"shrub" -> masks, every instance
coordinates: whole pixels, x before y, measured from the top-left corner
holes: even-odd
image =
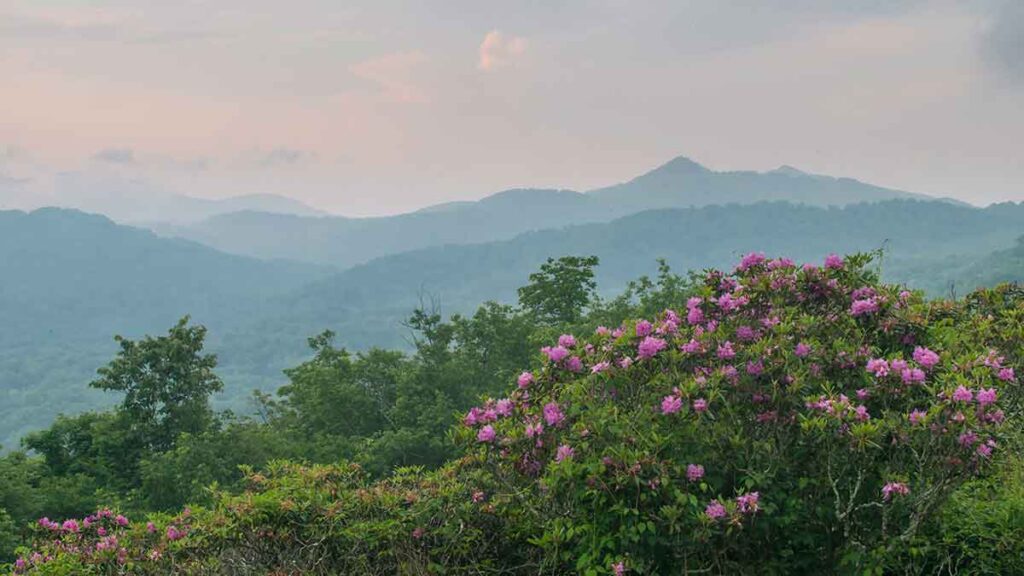
[[[1005,333],[990,330],[1002,317],[977,314],[970,304],[928,303],[899,287],[879,286],[864,257],[830,258],[822,268],[749,255],[731,275],[711,271],[685,309],[599,331],[588,341],[566,335],[543,350],[547,362],[506,399],[488,402],[466,415],[460,439],[507,490],[531,521],[544,567],[558,572],[607,573],[610,568],[657,574],[685,569],[718,573],[820,573],[841,569],[867,574],[898,569],[896,562],[928,520],[959,485],[987,471],[1005,444],[1004,421],[1018,410],[1015,372],[994,344],[1008,345]],[[1002,312],[1019,315],[1019,300]]]

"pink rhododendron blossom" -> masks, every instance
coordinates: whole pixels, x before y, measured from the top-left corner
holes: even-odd
[[[998,378],[1001,380],[1011,382],[1015,381],[1015,376],[1013,367],[1004,367],[999,370],[998,374]]]
[[[938,363],[940,359],[938,354],[930,350],[930,349],[918,346],[913,350],[913,359],[919,364],[927,369],[933,367]]]
[[[866,389],[862,388],[856,391],[856,395],[859,401],[860,400],[865,400],[870,396],[870,392]]]
[[[583,370],[583,363],[581,359],[577,356],[572,356],[566,361],[565,365],[566,369],[572,372],[577,373]]]
[[[741,512],[747,514],[751,514],[758,511],[759,496],[759,492],[752,492],[747,494],[736,497],[737,509]]]
[[[641,320],[636,323],[635,330],[636,336],[642,338],[651,334],[653,329],[651,322],[645,320]]]
[[[501,399],[496,402],[494,411],[495,410],[496,414],[503,417],[507,417],[511,416],[513,411],[514,405],[512,401],[508,399]]]
[[[611,330],[605,326],[598,326],[595,330],[595,334],[599,336],[607,336],[611,334]]]
[[[477,425],[482,419],[483,415],[483,411],[478,407],[474,407],[465,415],[463,419],[463,423],[467,426],[471,427]]]
[[[725,312],[732,312],[738,310],[743,306],[749,302],[748,298],[744,296],[735,297],[731,294],[727,293],[719,297],[716,302],[721,309]]]
[[[663,339],[651,336],[649,336],[644,338],[638,347],[638,358],[645,359],[652,358],[667,347],[667,342]]]
[[[166,536],[168,540],[175,541],[180,539],[184,537],[184,533],[175,526],[172,525],[167,527],[166,532]]]
[[[900,371],[902,381],[906,384],[922,383],[927,379],[924,371],[918,368],[905,368]]]
[[[876,297],[877,293],[874,287],[870,286],[864,286],[854,290],[851,294],[851,299],[854,300],[870,298]]]
[[[691,339],[690,341],[682,345],[679,349],[685,353],[694,354],[702,351],[702,346],[700,342],[695,339]]]
[[[601,362],[597,363],[591,367],[591,373],[598,374],[607,371],[611,366],[610,362],[606,361]]]
[[[624,357],[618,361],[618,365],[625,370],[631,366],[633,362],[632,358],[628,357]]]
[[[976,433],[972,431],[961,433],[958,437],[958,443],[963,447],[968,447],[972,446],[976,443],[978,438]]]
[[[908,418],[911,424],[916,425],[922,423],[926,419],[927,413],[921,410],[914,409],[909,415]]]
[[[962,385],[959,385],[952,395],[952,400],[956,402],[961,402],[968,403],[972,401],[973,395],[971,391],[967,388]]]
[[[717,356],[721,359],[730,359],[735,357],[736,353],[731,342],[729,341],[725,341],[718,346],[717,352]]]
[[[852,316],[860,316],[870,314],[878,311],[879,309],[878,301],[874,297],[852,301],[849,311]]]
[[[712,520],[716,520],[725,517],[727,513],[725,506],[716,500],[708,504],[705,509],[705,515]]]
[[[556,363],[560,362],[569,356],[569,352],[564,346],[558,346],[554,347],[545,347],[540,350],[548,357],[551,362]]]
[[[658,327],[657,332],[660,335],[673,335],[678,333],[679,329],[678,322],[671,320],[666,320]]]
[[[574,450],[571,446],[563,444],[557,447],[555,458],[556,462],[561,462],[567,459],[572,459],[575,454]]]
[[[841,269],[844,264],[844,260],[839,256],[835,254],[829,254],[825,260],[825,269]]]
[[[977,401],[979,405],[986,406],[995,403],[997,400],[997,391],[993,388],[986,389],[982,388],[977,393]]]
[[[612,571],[614,576],[624,576],[626,572],[625,562],[620,561],[619,562],[612,564]]]
[[[794,349],[794,353],[797,357],[804,358],[810,355],[812,351],[811,346],[803,342],[799,342]]]
[[[695,482],[700,480],[704,477],[705,473],[705,469],[702,465],[694,464],[688,464],[686,472],[687,479],[691,482]]]
[[[858,405],[854,411],[854,416],[856,420],[861,421],[868,421],[871,417],[866,406],[862,405]]]
[[[662,400],[661,405],[662,414],[673,414],[679,412],[682,407],[682,399],[677,396],[669,395]]]
[[[479,430],[477,436],[478,442],[484,443],[488,443],[493,442],[496,436],[496,433],[494,429],[491,425],[486,425]]]
[[[748,361],[746,368],[747,373],[754,376],[757,376],[762,374],[764,370],[763,362],[759,360],[757,361]]]
[[[703,311],[698,307],[692,307],[688,308],[687,315],[687,322],[691,325],[697,325],[701,324],[705,321],[705,317]]]
[[[571,348],[576,346],[576,340],[574,336],[570,334],[561,334],[558,339],[558,346],[566,348]]]
[[[540,422],[527,424],[525,429],[525,433],[526,437],[530,438],[534,438],[541,435],[543,433],[544,427]]]
[[[699,398],[694,400],[692,405],[695,412],[700,413],[705,412],[708,408],[708,401],[702,398]]]
[[[764,253],[758,253],[752,252],[742,257],[741,261],[737,268],[738,271],[745,271],[755,266],[758,266],[766,261],[766,257]]]
[[[899,482],[891,482],[884,485],[882,489],[883,498],[885,501],[889,501],[893,495],[898,495],[902,496],[907,495],[910,493],[909,487],[905,483]]]
[[[550,402],[544,406],[543,411],[544,419],[549,426],[556,426],[564,422],[565,416],[558,404],[554,402]]]
[[[883,359],[876,358],[868,361],[866,367],[867,371],[879,378],[886,377],[889,373],[889,365],[887,361]]]
[[[520,389],[524,389],[529,387],[534,381],[534,377],[532,373],[527,371],[523,371],[519,376],[517,380],[517,384]]]
[[[746,342],[750,342],[758,339],[760,335],[759,335],[757,331],[750,327],[745,325],[736,328],[736,334],[739,339]]]

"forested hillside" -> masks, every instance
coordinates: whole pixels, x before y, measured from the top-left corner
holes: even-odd
[[[159,238],[150,231],[118,225],[104,217],[68,210],[44,209],[33,212],[0,212],[0,414],[0,444],[8,448],[16,446],[18,437],[61,411],[74,412],[99,405],[101,396],[80,387],[115,348],[112,335],[137,336],[160,329],[187,314],[214,327],[234,326],[240,318],[266,313],[274,298],[325,274],[325,270],[304,264],[260,261],[225,254],[192,242]]]

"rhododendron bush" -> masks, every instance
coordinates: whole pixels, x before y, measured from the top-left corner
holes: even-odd
[[[510,396],[473,410],[464,418],[480,457],[503,485],[516,486],[522,506],[536,509],[541,530],[536,539],[552,564],[582,571],[615,565],[645,573],[665,573],[681,566],[724,573],[752,566],[784,565],[786,570],[876,564],[901,551],[952,490],[974,475],[985,473],[1004,445],[1005,421],[1016,413],[1017,379],[992,319],[948,303],[924,304],[909,292],[877,284],[862,258],[829,257],[822,268],[750,254],[731,275],[711,271],[685,307],[610,329],[601,326],[587,341],[566,335],[545,350],[542,369],[523,376]]]
[[[927,302],[900,287],[880,285],[865,256],[830,257],[817,267],[751,253],[730,273],[711,271],[701,276],[690,299],[652,318],[639,318],[584,334],[564,334],[542,348],[536,365],[510,384],[506,397],[487,399],[463,415],[452,431],[465,456],[433,473],[407,471],[382,482],[331,479],[349,468],[279,467],[268,477],[253,473],[250,492],[224,496],[213,510],[196,510],[172,540],[166,522],[151,533],[139,527],[101,551],[94,535],[83,547],[81,531],[41,527],[37,549],[23,556],[17,572],[46,572],[48,564],[75,562],[113,572],[124,569],[160,571],[171,565],[332,573],[583,573],[587,574],[913,572],[909,549],[956,488],[995,469],[1005,457],[1018,426],[1023,300],[1012,287],[975,293],[964,300]]]

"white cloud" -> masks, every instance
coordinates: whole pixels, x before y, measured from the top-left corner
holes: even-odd
[[[509,64],[513,62],[526,51],[527,43],[526,38],[515,36],[507,36],[496,29],[489,32],[484,38],[479,47],[479,57],[478,68],[484,71],[489,71]]]

